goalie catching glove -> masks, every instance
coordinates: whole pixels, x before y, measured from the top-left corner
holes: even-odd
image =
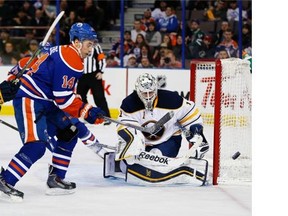
[[[0,84],[0,104],[4,104],[3,103],[11,100],[14,99],[17,92],[20,86],[20,82],[4,81]]]
[[[209,149],[209,145],[203,133],[203,126],[199,124],[195,124],[190,126],[190,136],[187,137],[187,139],[191,145],[191,148],[195,142],[196,139],[195,138],[196,136],[200,136],[203,138],[202,142],[196,150],[195,153],[194,157],[193,155],[192,157],[196,159],[202,159],[206,153],[207,153]]]
[[[92,124],[100,124],[104,122],[103,116],[107,115],[106,114],[103,110],[97,107],[93,107],[89,104],[83,104],[83,105],[80,110],[80,117],[81,117],[89,123]]]

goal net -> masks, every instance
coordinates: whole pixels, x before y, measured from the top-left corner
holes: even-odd
[[[191,98],[199,107],[201,111],[204,123],[204,133],[210,145],[210,149],[206,157],[210,163],[209,172],[212,176],[213,180],[213,184],[224,183],[251,182],[252,178],[252,139],[251,135],[252,131],[251,122],[252,96],[251,90],[252,77],[250,71],[250,61],[236,58],[230,58],[216,61],[192,61],[191,66],[191,82],[190,86]],[[233,157],[238,152],[241,154],[238,158]]]

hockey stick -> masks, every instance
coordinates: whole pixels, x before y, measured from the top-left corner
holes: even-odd
[[[118,149],[116,146],[112,146],[100,143],[95,144],[100,147],[103,147],[108,149],[115,150],[116,153],[118,151]]]
[[[1,123],[17,131],[19,131],[18,128],[5,121],[0,119],[0,123]]]
[[[16,77],[15,82],[18,82],[20,77],[21,77],[27,68],[34,59],[41,53],[42,49],[40,46],[33,54],[24,66],[19,73],[17,73]],[[42,47],[44,47],[48,40],[53,30],[60,20],[64,14],[64,11],[61,11],[55,19],[49,29],[44,38],[42,43]]]
[[[118,149],[116,146],[110,146],[105,144],[99,143],[97,143],[97,146],[107,148],[113,150],[115,150],[117,153]],[[9,127],[10,128],[14,129],[15,131],[19,131],[18,128],[5,121],[1,119],[0,118],[0,123],[1,123]]]
[[[167,113],[164,116],[152,126],[150,127],[146,127],[138,126],[133,124],[127,123],[113,119],[109,118],[110,117],[103,116],[104,119],[114,123],[129,127],[133,128],[137,130],[151,134],[155,134],[156,133],[162,128],[164,124],[170,120],[174,115],[174,113],[175,112],[171,111]]]

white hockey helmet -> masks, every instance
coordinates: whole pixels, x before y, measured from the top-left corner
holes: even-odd
[[[135,89],[139,97],[144,104],[146,110],[151,110],[153,109],[153,103],[155,99],[157,96],[158,86],[156,78],[151,75],[147,73],[140,75],[137,79],[135,85]]]

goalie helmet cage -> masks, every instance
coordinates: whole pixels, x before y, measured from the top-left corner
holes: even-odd
[[[252,139],[251,135],[252,131],[251,122],[252,97],[251,94],[252,76],[250,72],[250,61],[236,58],[230,58],[215,61],[207,60],[193,60],[191,63],[190,88],[190,99],[195,102],[200,109],[204,125],[204,133],[210,145],[210,150],[207,154],[207,158],[212,166],[212,180],[214,185],[221,183],[236,183],[251,182],[252,178]],[[240,151],[240,156],[233,160],[233,155]]]

